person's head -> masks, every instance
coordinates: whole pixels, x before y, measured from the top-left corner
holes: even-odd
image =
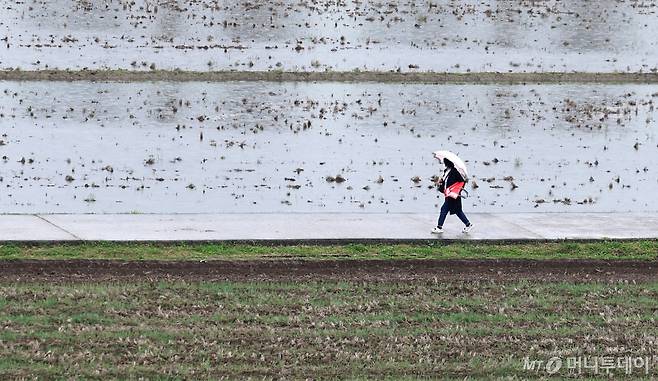
[[[449,168],[453,168],[454,166],[454,165],[451,161],[446,158],[443,158],[443,162],[446,167]]]

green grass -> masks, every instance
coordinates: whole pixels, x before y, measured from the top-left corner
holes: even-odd
[[[314,281],[296,282],[109,282],[94,284],[0,284],[0,379],[42,378],[47,379],[217,379],[223,377],[230,379],[316,378],[321,379],[433,379],[548,378],[548,374],[523,370],[523,357],[546,360],[554,356],[653,356],[658,350],[658,314],[654,300],[658,300],[658,282],[638,283],[582,283],[521,281],[509,283],[454,281],[445,284],[415,280],[398,283]],[[651,364],[649,377],[658,377],[658,363]],[[596,378],[594,373],[583,373],[581,378]],[[613,378],[625,378],[623,371]]]
[[[566,242],[502,244],[465,243],[385,244],[308,245],[277,246],[240,244],[174,244],[88,243],[84,244],[0,245],[0,259],[106,259],[129,260],[195,260],[297,258],[318,260],[327,259],[576,259],[589,259],[612,260],[617,259],[640,260],[658,260],[658,241],[654,240],[644,241],[607,241],[584,243]]]

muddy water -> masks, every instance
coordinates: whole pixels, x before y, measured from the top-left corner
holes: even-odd
[[[0,1],[0,68],[43,69],[121,68],[132,70],[169,69],[204,70],[379,70],[468,72],[473,71],[529,72],[536,71],[623,71],[656,71],[658,59],[656,10],[658,5],[654,0],[543,1],[517,0],[386,2],[380,1],[350,2],[319,1],[186,1],[40,0],[24,2]]]
[[[465,208],[483,212],[516,211],[656,211],[658,148],[654,104],[658,99],[658,86],[539,85],[535,86],[296,83],[176,83],[0,82],[0,171],[2,192],[0,210],[13,213],[86,212],[428,212],[440,202],[429,178],[441,171],[431,152],[438,149],[451,149],[466,159],[472,176]],[[335,182],[339,174],[345,182]]]

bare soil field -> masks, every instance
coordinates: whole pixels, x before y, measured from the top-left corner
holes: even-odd
[[[49,282],[60,283],[127,280],[136,281],[176,280],[195,281],[312,281],[331,280],[387,282],[414,281],[448,281],[461,280],[491,282],[520,280],[590,282],[597,281],[658,281],[658,261],[604,260],[457,260],[428,260],[287,260],[283,259],[261,260],[166,261],[64,260],[20,260],[0,261],[0,282]]]

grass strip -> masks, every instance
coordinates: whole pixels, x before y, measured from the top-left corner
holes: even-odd
[[[636,241],[561,242],[500,244],[496,243],[450,243],[446,244],[441,242],[421,244],[357,244],[335,245],[282,245],[236,244],[208,243],[191,244],[173,243],[115,243],[107,242],[95,243],[27,244],[8,244],[0,245],[0,260],[23,259],[105,259],[128,260],[175,260],[260,259],[297,258],[310,260],[337,259],[530,259],[542,260],[546,259],[637,260],[658,260],[658,240]]]

